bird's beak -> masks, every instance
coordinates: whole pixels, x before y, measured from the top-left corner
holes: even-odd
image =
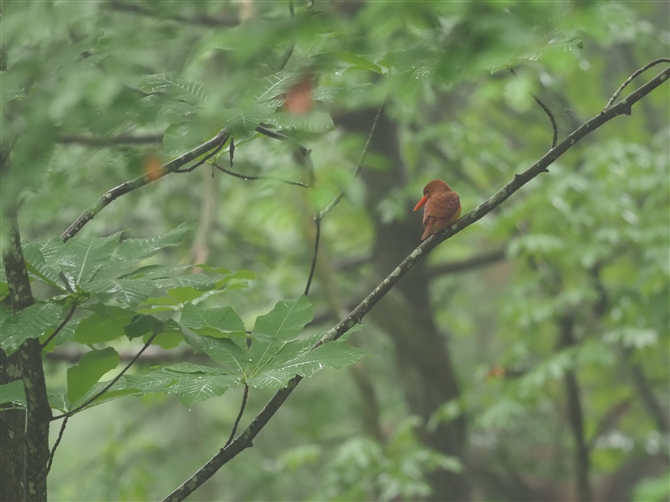
[[[420,200],[415,207],[413,211],[415,211],[424,206],[428,199],[428,195],[424,195]]]

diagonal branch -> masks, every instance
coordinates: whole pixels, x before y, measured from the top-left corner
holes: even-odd
[[[492,196],[449,227],[438,232],[424,241],[408,256],[348,315],[324,335],[314,348],[340,338],[366,315],[380,299],[386,295],[411,268],[442,242],[470,226],[500,205],[523,186],[543,172],[547,172],[547,168],[578,141],[617,116],[631,114],[631,106],[665,82],[670,76],[669,67],[632,93],[627,100],[603,111],[575,130],[524,172],[515,175],[514,179]],[[270,420],[303,378],[298,375],[289,381],[288,385],[277,392],[238,438],[221,450],[179,487],[166,497],[162,502],[178,502],[184,499],[218,471],[224,465],[244,450],[252,446],[254,439]]]
[[[121,184],[105,193],[98,201],[75,220],[61,236],[62,241],[67,241],[79,232],[83,226],[91,220],[110,203],[123,195],[142,187],[153,181],[165,175],[178,171],[179,168],[192,161],[201,155],[223,144],[229,139],[230,135],[225,128],[213,138],[162,166],[159,176],[154,175],[150,176],[146,174]]]

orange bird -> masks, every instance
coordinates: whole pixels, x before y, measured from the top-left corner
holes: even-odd
[[[423,196],[414,208],[415,211],[424,206],[424,213],[423,220],[424,232],[420,240],[424,240],[432,233],[444,228],[458,220],[462,210],[458,194],[452,190],[446,182],[437,179],[428,183],[423,190]]]

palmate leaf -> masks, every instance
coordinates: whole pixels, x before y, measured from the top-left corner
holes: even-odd
[[[245,331],[244,323],[231,307],[227,307],[208,309],[200,308],[189,303],[184,307],[179,323],[193,330],[197,330],[203,328],[209,328],[213,331],[224,333]]]
[[[202,83],[188,81],[171,73],[149,75],[141,77],[138,86],[142,91],[148,94],[163,93],[168,95],[173,98],[177,98],[192,104],[200,104],[207,99]]]
[[[9,316],[0,327],[0,347],[9,355],[15,352],[24,340],[28,338],[38,338],[51,326],[58,322],[62,311],[62,307],[54,303],[37,303],[24,309],[16,315]]]
[[[254,332],[269,335],[279,340],[287,341],[293,338],[301,332],[305,325],[313,319],[313,309],[311,304],[307,298],[303,295],[298,300],[292,301],[281,301],[277,303],[271,312],[257,318],[254,328]]]
[[[180,330],[184,337],[184,339],[192,348],[195,353],[205,353],[213,360],[225,366],[229,372],[233,373],[240,376],[246,376],[248,371],[248,367],[253,361],[251,355],[244,349],[228,338],[214,338],[200,335],[189,328],[185,326],[181,325]]]
[[[106,278],[92,281],[85,286],[87,290],[94,294],[103,301],[106,302],[113,300],[124,306],[130,307],[134,307],[149,297],[154,292],[155,288],[153,281],[144,279],[117,279]]]
[[[76,286],[83,284],[89,281],[98,270],[108,263],[119,241],[120,233],[117,233],[109,237],[103,238],[90,237],[71,239],[65,243],[61,249],[57,252],[53,258],[53,263],[67,275],[71,289],[76,289]]]
[[[366,355],[362,350],[338,341],[325,344],[314,350],[308,350],[288,360],[281,357],[281,353],[275,356],[271,362],[264,367],[256,374],[247,380],[247,384],[254,387],[265,387],[276,388],[285,386],[296,374],[307,378],[312,376],[320,370],[328,367],[338,369],[356,363]]]

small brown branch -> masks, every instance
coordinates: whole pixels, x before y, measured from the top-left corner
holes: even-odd
[[[541,100],[535,94],[531,92],[531,95],[534,100],[542,109],[548,117],[552,125],[553,132],[552,143],[551,149],[556,146],[558,138],[558,130],[557,123],[553,114],[546,104]],[[514,69],[510,67],[510,72],[516,77],[517,75]]]
[[[159,176],[150,176],[146,174],[129,181],[125,182],[103,194],[101,198],[91,207],[76,219],[61,236],[62,241],[67,241],[79,232],[84,225],[90,221],[101,211],[112,202],[123,195],[142,187],[163,176],[172,173],[201,155],[225,143],[231,135],[224,129],[213,138],[175,159],[162,166]]]
[[[449,262],[428,268],[426,275],[433,278],[446,274],[461,273],[498,262],[504,259],[506,255],[505,249],[499,249],[490,251],[462,260]]]
[[[314,220],[315,221],[316,229],[314,245],[314,249],[312,261],[310,270],[307,282],[304,293],[305,296],[308,296],[313,277],[315,272],[319,247],[320,239],[320,233],[321,221],[317,215]]]
[[[576,144],[576,142],[619,115],[630,113],[630,107],[666,81],[670,75],[669,67],[632,93],[626,103],[620,103],[600,113],[575,130],[524,172],[515,175],[514,179],[492,196],[460,219],[456,223],[426,239],[408,256],[348,315],[327,332],[315,346],[337,340],[362,319],[398,282],[409,270],[439,244],[476,222],[501,204],[531,180],[543,172],[547,172],[547,167]],[[164,502],[178,502],[183,500],[217,472],[220,468],[247,448],[251,447],[255,438],[275,414],[302,379],[298,374],[289,381],[287,386],[276,393],[240,436],[226,447],[222,449],[179,487],[162,500]]]
[[[163,139],[163,133],[154,133],[156,134],[133,135],[123,135],[108,137],[97,137],[78,135],[64,136],[60,137],[57,141],[62,144],[78,144],[97,147],[103,147],[130,144],[146,144],[161,143]]]
[[[624,89],[628,85],[638,76],[648,69],[656,65],[663,63],[670,63],[670,58],[660,58],[652,61],[636,71],[627,79],[623,83],[617,90],[607,103],[605,109],[609,108]]]
[[[228,447],[233,441],[240,421],[243,415],[246,406],[248,395],[249,389],[248,385],[245,385],[244,388],[242,401],[240,409],[235,421],[230,435],[228,440],[225,445],[224,448]]]
[[[58,436],[50,453],[47,468],[47,476],[50,471],[56,451],[63,437],[69,418],[70,417],[66,416],[61,425]]]
[[[61,323],[47,339],[41,345],[41,349],[43,349],[58,335],[65,325],[69,322],[73,315],[78,305],[73,304],[65,318]]]
[[[221,166],[214,162],[210,164],[220,171],[245,181],[253,181],[266,179],[271,180],[290,185],[297,186],[304,188],[309,188],[309,185],[301,182],[286,180],[281,179],[268,176],[261,176],[245,175],[232,171]]]

